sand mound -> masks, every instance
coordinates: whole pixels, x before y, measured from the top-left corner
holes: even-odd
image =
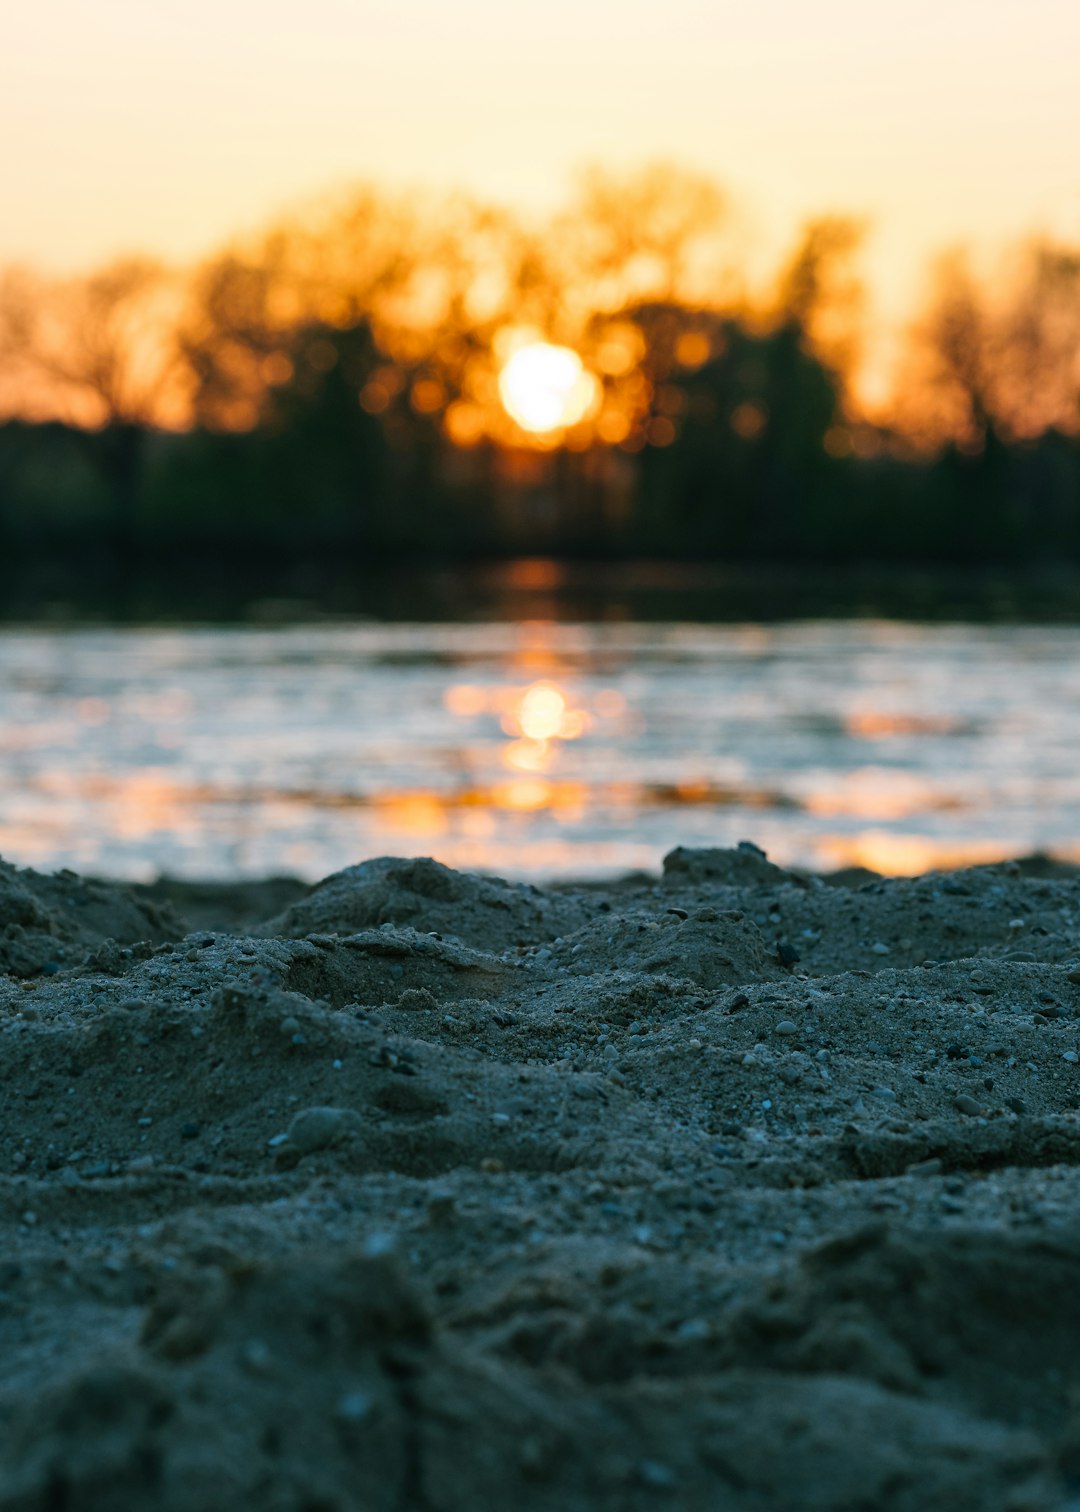
[[[65,872],[47,876],[14,867],[0,860],[0,971],[19,978],[51,973],[84,959],[93,947],[127,947],[178,939],[184,931],[172,909],[135,896],[130,890]]]
[[[375,858],[330,876],[260,929],[261,934],[300,937],[316,933],[350,934],[388,924],[441,933],[486,951],[551,940],[580,926],[588,916],[577,899],[546,894],[531,886],[458,873],[431,859]]]
[[[121,888],[0,868],[0,1236],[0,1313],[6,1368],[0,1390],[0,1512],[198,1512],[220,1506],[288,1512],[649,1511],[655,1509],[1069,1512],[1080,1485],[1080,876],[1009,866],[852,886],[784,873],[747,845],[735,851],[673,852],[662,878],[539,892],[421,862],[369,861],[311,889],[195,889],[197,928]],[[264,923],[251,916],[257,899],[289,906]]]

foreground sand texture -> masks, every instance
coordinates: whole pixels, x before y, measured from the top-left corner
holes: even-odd
[[[452,872],[432,861],[371,860],[317,885],[134,890],[0,866],[0,1512],[505,1512],[635,1512],[653,1508],[801,1512],[1038,1512],[1080,1505],[1080,877],[1049,865],[1015,863],[911,880],[794,876],[749,847],[671,854],[661,878],[542,890]]]

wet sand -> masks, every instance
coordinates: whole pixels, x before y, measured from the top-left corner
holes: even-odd
[[[172,884],[142,890],[0,866],[0,1512],[383,1512],[643,1512],[647,1509],[1067,1512],[1080,1494],[1080,875],[1037,860],[908,879],[788,874],[747,845],[735,851],[673,851],[661,877],[539,890],[450,871],[431,861],[367,861],[309,889],[285,879],[233,888]]]

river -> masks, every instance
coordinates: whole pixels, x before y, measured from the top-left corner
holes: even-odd
[[[371,854],[432,854],[448,864],[528,879],[607,875],[656,866],[669,847],[755,841],[779,862],[827,868],[858,864],[893,873],[1043,850],[1080,858],[1080,627],[816,619],[765,624],[496,622],[479,624],[358,622],[259,628],[0,628],[0,855],[19,864],[147,880],[160,874],[221,879],[288,873],[314,879]]]

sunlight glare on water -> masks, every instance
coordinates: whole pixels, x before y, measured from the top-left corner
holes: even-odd
[[[313,880],[367,856],[432,854],[449,864],[525,878],[609,875],[658,863],[674,845],[730,845],[751,837],[780,862],[828,868],[854,863],[900,873],[1045,849],[1080,856],[1080,629],[818,621],[780,625],[615,624],[359,625],[278,629],[0,631],[0,854],[20,864],[148,880],[161,872],[211,879],[293,872]]]

